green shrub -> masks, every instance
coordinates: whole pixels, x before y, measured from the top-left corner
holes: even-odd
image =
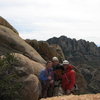
[[[21,96],[20,96],[19,92],[22,86],[22,83],[17,81],[20,79],[18,78],[20,77],[16,74],[15,67],[18,67],[19,61],[15,58],[13,54],[6,54],[4,57],[0,58],[0,100],[21,100]]]

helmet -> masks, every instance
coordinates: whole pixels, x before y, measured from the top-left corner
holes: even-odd
[[[69,64],[69,61],[65,60],[63,62],[63,66],[65,64]]]
[[[52,60],[53,61],[59,61],[57,57],[53,57]]]

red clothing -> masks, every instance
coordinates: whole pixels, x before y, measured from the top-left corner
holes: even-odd
[[[74,67],[72,65],[68,65],[68,67],[65,73],[62,77],[62,88],[65,90],[69,90],[73,89],[75,82],[75,71],[71,69]]]

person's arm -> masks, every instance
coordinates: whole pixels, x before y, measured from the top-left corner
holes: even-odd
[[[40,80],[45,81],[48,79],[46,75],[45,70],[44,70],[40,72],[39,77]]]
[[[69,85],[68,90],[70,90],[74,87],[75,81],[75,71],[73,69],[70,73],[70,81]]]

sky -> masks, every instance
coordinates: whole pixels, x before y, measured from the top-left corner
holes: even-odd
[[[100,46],[100,0],[0,0],[0,16],[4,17],[10,24],[16,28],[22,38],[27,39],[33,39],[42,40],[46,40],[55,36],[58,37],[62,35],[64,35],[70,38],[76,38],[77,40],[82,39],[84,39],[91,42],[92,41],[96,43],[96,44]]]

